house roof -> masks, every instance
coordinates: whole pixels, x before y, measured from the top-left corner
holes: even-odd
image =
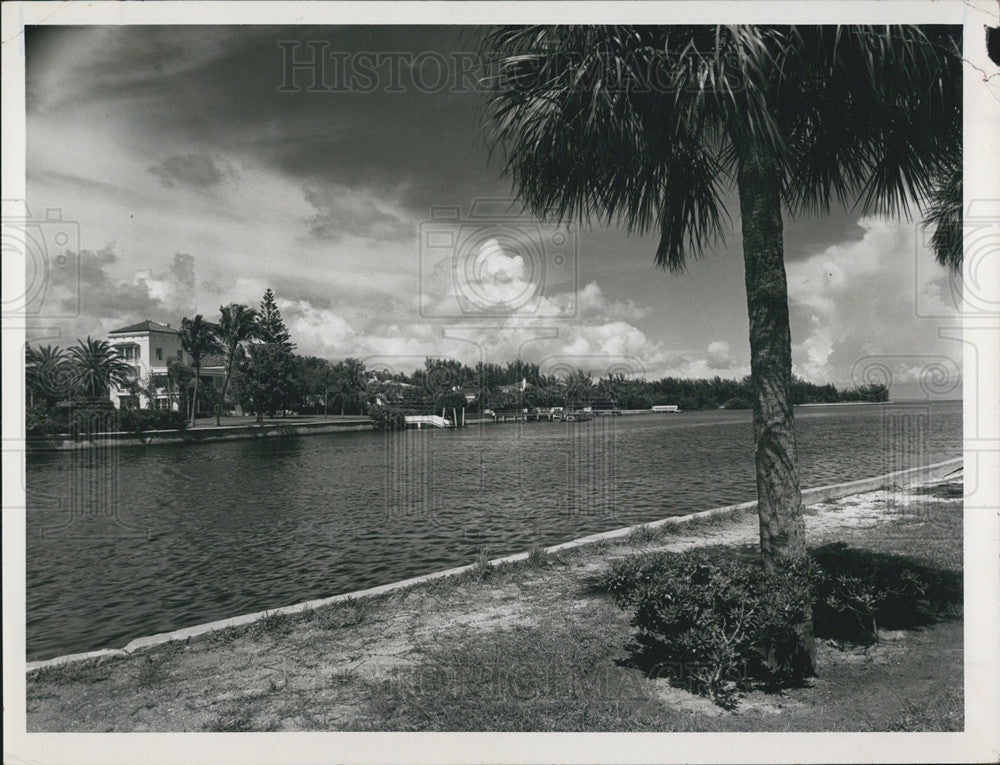
[[[152,321],[147,319],[142,322],[117,329],[110,332],[109,335],[122,334],[137,334],[149,331],[174,333],[178,330],[167,325]]]

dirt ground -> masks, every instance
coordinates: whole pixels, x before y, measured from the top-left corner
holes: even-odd
[[[169,644],[131,654],[29,672],[26,703],[28,731],[473,730],[867,730],[954,729],[962,727],[962,621],[958,619],[910,632],[884,633],[877,645],[865,649],[819,643],[820,674],[809,686],[777,694],[751,693],[730,711],[661,679],[649,678],[622,661],[631,618],[593,584],[613,560],[638,551],[686,549],[709,544],[753,545],[758,535],[756,515],[743,515],[658,534],[636,534],[485,572],[473,572],[373,598],[333,605],[295,616],[276,616],[188,643]],[[809,507],[806,516],[809,545],[838,540],[883,550],[932,555],[953,570],[961,567],[961,478],[894,493],[871,492]]]

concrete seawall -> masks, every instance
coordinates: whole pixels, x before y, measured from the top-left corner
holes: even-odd
[[[190,443],[278,437],[372,430],[371,420],[365,416],[356,419],[331,422],[304,422],[274,423],[201,427],[188,430],[150,430],[138,435],[122,432],[97,433],[90,439],[77,441],[64,437],[26,440],[28,449],[66,451],[112,446],[142,446],[173,443]]]
[[[124,656],[143,649],[171,642],[200,640],[219,630],[249,624],[277,614],[292,614],[347,600],[372,597],[439,579],[452,577],[474,569],[477,564],[470,564],[366,589],[300,603],[272,610],[247,614],[135,639],[120,649],[107,649],[67,655],[25,664],[28,672],[46,667],[103,657]],[[859,480],[803,490],[803,501],[807,506],[855,494],[881,490],[889,491],[910,484],[936,480],[961,471],[964,459],[960,457],[938,463]],[[639,528],[655,529],[670,524],[678,524],[697,519],[737,516],[756,508],[756,500],[680,516],[672,516],[659,520],[590,535],[546,548],[547,554],[624,537]],[[491,560],[488,564],[493,566],[527,559],[528,553],[524,552]]]

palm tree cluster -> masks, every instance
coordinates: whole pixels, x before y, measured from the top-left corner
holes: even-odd
[[[932,204],[938,260],[956,267],[962,256],[953,225],[960,217],[961,103],[961,28],[938,26],[529,26],[492,28],[483,37],[488,76],[486,111],[489,140],[527,210],[550,219],[621,225],[630,233],[658,233],[654,263],[677,274],[723,238],[727,229],[726,193],[735,192],[739,203],[749,327],[761,551],[768,565],[800,559],[806,552],[791,396],[791,340],[782,235],[784,217],[828,213],[834,204],[853,205],[860,213],[907,214],[912,204]],[[803,651],[815,656],[808,619],[801,629]]]
[[[34,347],[28,343],[25,347],[26,386],[29,406],[42,403],[47,409],[53,407],[58,401],[70,399],[106,399],[111,386],[125,387],[135,381],[134,369],[122,359],[107,341],[88,337],[84,340],[79,340],[77,344],[65,350],[50,345]]]

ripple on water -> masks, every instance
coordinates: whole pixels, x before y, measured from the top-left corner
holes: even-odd
[[[608,418],[570,426],[545,423],[395,434],[351,433],[272,441],[246,441],[120,450],[117,461],[96,467],[64,453],[28,457],[27,640],[31,659],[121,645],[134,637],[384,583],[472,561],[483,546],[494,556],[523,551],[533,543],[554,544],[590,533],[755,498],[749,412],[704,412],[662,416]],[[961,455],[961,404],[944,403],[906,408],[838,407],[797,411],[798,441],[804,486],[825,485]],[[75,493],[89,481],[93,490],[104,502],[82,503]],[[91,515],[86,525],[66,516],[83,504]]]

